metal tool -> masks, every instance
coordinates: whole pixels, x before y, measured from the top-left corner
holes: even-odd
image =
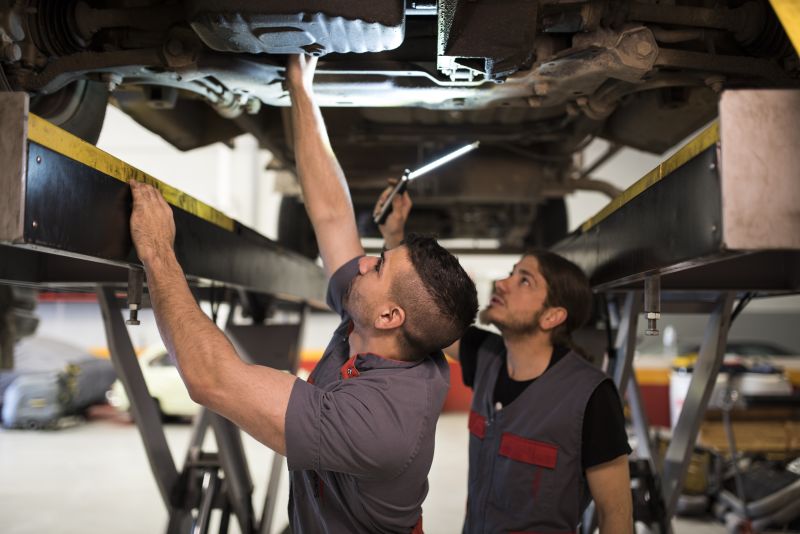
[[[480,141],[475,141],[437,159],[413,171],[406,169],[404,173],[387,198],[379,211],[374,217],[374,221],[377,225],[381,225],[385,224],[387,217],[391,214],[393,199],[399,194],[404,192],[411,181],[445,164],[478,148]]]
[[[654,336],[659,335],[659,331],[657,321],[661,318],[660,297],[660,276],[657,274],[645,277],[644,302],[644,311],[646,315],[647,323],[647,328],[645,334],[649,336]]]
[[[129,319],[125,321],[127,325],[139,325],[138,312],[141,306],[143,289],[144,275],[144,270],[136,267],[130,267],[128,274],[128,291],[127,298],[129,310]]]

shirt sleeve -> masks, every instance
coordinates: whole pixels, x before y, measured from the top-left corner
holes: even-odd
[[[327,470],[370,479],[389,479],[401,474],[418,452],[420,434],[430,422],[427,415],[430,411],[426,405],[429,394],[408,395],[410,384],[386,378],[360,377],[356,379],[341,381],[333,391],[326,391],[301,380],[296,381],[291,393],[286,416],[286,456],[289,470]]]
[[[478,351],[485,344],[497,345],[495,339],[501,337],[486,330],[471,326],[467,330],[460,340],[459,347],[459,359],[461,367],[463,383],[470,388],[474,387],[475,376],[477,369]]]
[[[341,266],[331,277],[328,285],[327,298],[326,298],[328,306],[340,316],[344,316],[343,301],[352,281],[359,274],[358,262],[362,256],[358,256],[350,260]]]
[[[632,451],[629,446],[621,400],[614,383],[608,378],[602,382],[595,390],[588,401],[583,420],[582,455],[582,466],[584,470],[589,468],[612,460],[622,455],[629,455]]]

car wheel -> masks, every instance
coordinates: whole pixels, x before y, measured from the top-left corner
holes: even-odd
[[[13,353],[15,344],[23,338],[32,335],[37,329],[39,320],[35,312],[37,302],[38,292],[33,289],[14,286],[0,285],[0,369],[13,369]]]
[[[43,426],[40,422],[33,420],[26,420],[22,425],[23,428],[29,430],[39,430],[43,428]]]
[[[306,212],[304,205],[298,197],[284,196],[281,201],[278,223],[278,242],[287,248],[295,251],[309,258],[314,259],[318,256],[319,251],[313,227]]]
[[[31,99],[30,106],[31,111],[91,144],[96,144],[102,129],[109,97],[109,93],[105,83],[83,80],[79,80],[71,83],[53,94],[36,96]]]
[[[549,248],[567,235],[568,223],[566,204],[564,198],[552,198],[547,200],[538,207],[537,213],[529,233],[525,239],[525,244],[526,248]]]

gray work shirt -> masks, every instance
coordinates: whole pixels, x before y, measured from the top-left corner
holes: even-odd
[[[317,533],[401,533],[420,532],[421,505],[428,491],[427,477],[433,458],[436,423],[449,386],[449,368],[441,351],[414,362],[390,360],[373,354],[350,355],[349,347],[350,317],[342,306],[342,299],[352,280],[359,275],[357,257],[338,270],[331,278],[328,291],[328,303],[343,319],[320,361],[306,382],[298,379],[293,386],[286,414],[286,453],[290,475],[289,516],[294,534]]]

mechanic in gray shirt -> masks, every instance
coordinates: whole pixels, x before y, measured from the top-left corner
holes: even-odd
[[[293,526],[303,525],[302,531],[324,531],[312,523],[322,520],[328,532],[409,532],[419,522],[421,505],[427,493],[427,476],[433,456],[435,427],[449,384],[449,368],[441,351],[412,360],[396,360],[369,353],[351,355],[348,339],[353,321],[342,303],[353,279],[359,276],[358,265],[362,258],[354,258],[338,270],[330,280],[328,304],[343,317],[323,357],[305,383],[298,382],[293,389],[286,417],[287,457],[291,480],[290,518]],[[415,247],[413,237],[408,246]]]
[[[427,492],[427,477],[433,454],[435,424],[450,382],[441,349],[460,338],[477,313],[476,289],[456,259],[429,237],[409,236],[403,245],[374,258],[363,254],[346,181],[329,144],[325,126],[311,90],[316,59],[302,56],[290,58],[287,69],[298,175],[325,269],[330,278],[329,305],[342,316],[342,323],[308,383],[272,368],[243,363],[225,336],[196,305],[174,253],[175,226],[170,208],[158,191],[148,185],[131,182],[134,201],[131,223],[132,239],[146,272],[151,300],[160,332],[193,400],[228,418],[270,448],[287,456],[291,475],[290,517],[293,533],[421,533],[421,504]]]

